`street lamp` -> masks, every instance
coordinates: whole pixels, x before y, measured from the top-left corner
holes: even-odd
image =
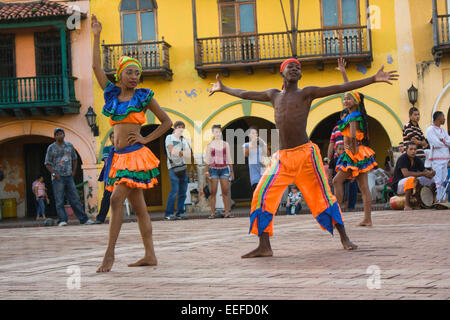
[[[413,83],[410,88],[408,90],[408,94],[409,102],[414,106],[417,101],[418,95],[418,89],[414,87]]]
[[[94,136],[98,136],[99,134],[99,129],[97,125],[96,124],[96,115],[92,107],[90,106],[88,109],[88,111],[85,116],[86,116],[87,121],[90,128],[93,133]]]

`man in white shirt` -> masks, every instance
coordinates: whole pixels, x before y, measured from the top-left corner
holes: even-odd
[[[170,220],[187,219],[185,215],[185,204],[188,181],[187,167],[186,163],[191,157],[191,151],[189,143],[183,136],[185,125],[182,121],[176,121],[174,125],[174,132],[166,137],[165,144],[167,156],[167,164],[169,171],[169,175],[171,183],[171,190],[168,197],[165,215],[165,220]],[[174,216],[175,206],[175,200],[177,198],[177,212]]]
[[[431,162],[432,169],[436,172],[434,179],[437,190],[437,202],[445,202],[445,184],[444,184],[448,177],[448,171],[447,167],[450,159],[450,154],[449,150],[450,144],[450,138],[447,131],[440,127],[445,123],[445,117],[444,112],[438,111],[433,114],[433,123],[426,131],[426,136],[430,146],[430,153],[429,159]]]

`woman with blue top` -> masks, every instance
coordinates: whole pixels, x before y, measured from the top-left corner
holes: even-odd
[[[262,163],[262,157],[267,157],[267,145],[258,135],[258,129],[254,126],[250,126],[249,131],[249,142],[243,145],[244,153],[245,157],[248,157],[248,163],[252,193],[254,192],[258,183],[261,178],[264,171],[264,167]]]
[[[92,14],[92,30],[94,35],[93,56],[93,69],[98,82],[104,92],[105,103],[102,113],[110,118],[110,123],[114,128],[114,148],[110,153],[105,163],[105,167],[101,174],[106,185],[106,189],[112,192],[111,199],[111,214],[108,244],[103,261],[97,272],[109,272],[114,262],[114,251],[121,227],[123,218],[123,203],[127,198],[137,216],[139,227],[145,250],[144,257],[128,267],[157,265],[157,261],[154,250],[152,235],[152,225],[148,213],[142,190],[152,188],[157,182],[159,160],[155,156],[145,145],[163,135],[172,126],[172,122],[153,97],[154,93],[151,89],[136,89],[142,72],[142,66],[138,60],[125,56],[120,58],[115,77],[118,86],[109,81],[101,66],[100,49],[100,35],[102,27],[96,16]],[[140,132],[142,124],[146,122],[145,113],[149,109],[160,120],[161,125],[146,137],[141,136]]]

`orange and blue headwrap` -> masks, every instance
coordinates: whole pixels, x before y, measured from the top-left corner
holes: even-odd
[[[119,81],[119,78],[121,74],[125,68],[131,65],[134,65],[138,67],[140,72],[142,72],[142,66],[140,62],[138,60],[131,57],[126,56],[122,56],[119,60],[119,65],[116,72],[114,76],[116,81]]]

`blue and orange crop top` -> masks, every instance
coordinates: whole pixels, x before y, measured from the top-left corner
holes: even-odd
[[[118,101],[118,96],[121,92],[121,88],[108,81],[107,85],[104,90],[104,96],[105,104],[103,108],[102,113],[108,117],[111,126],[112,126],[118,123],[134,123],[141,124],[145,123],[146,119],[144,108],[151,100],[154,94],[153,90],[147,89],[136,89],[133,97],[128,101]]]
[[[354,121],[358,122],[356,130],[356,141],[360,141],[364,139],[364,121],[362,115],[359,111],[354,111],[338,122],[338,127],[344,137],[351,137],[350,130],[350,123]]]

